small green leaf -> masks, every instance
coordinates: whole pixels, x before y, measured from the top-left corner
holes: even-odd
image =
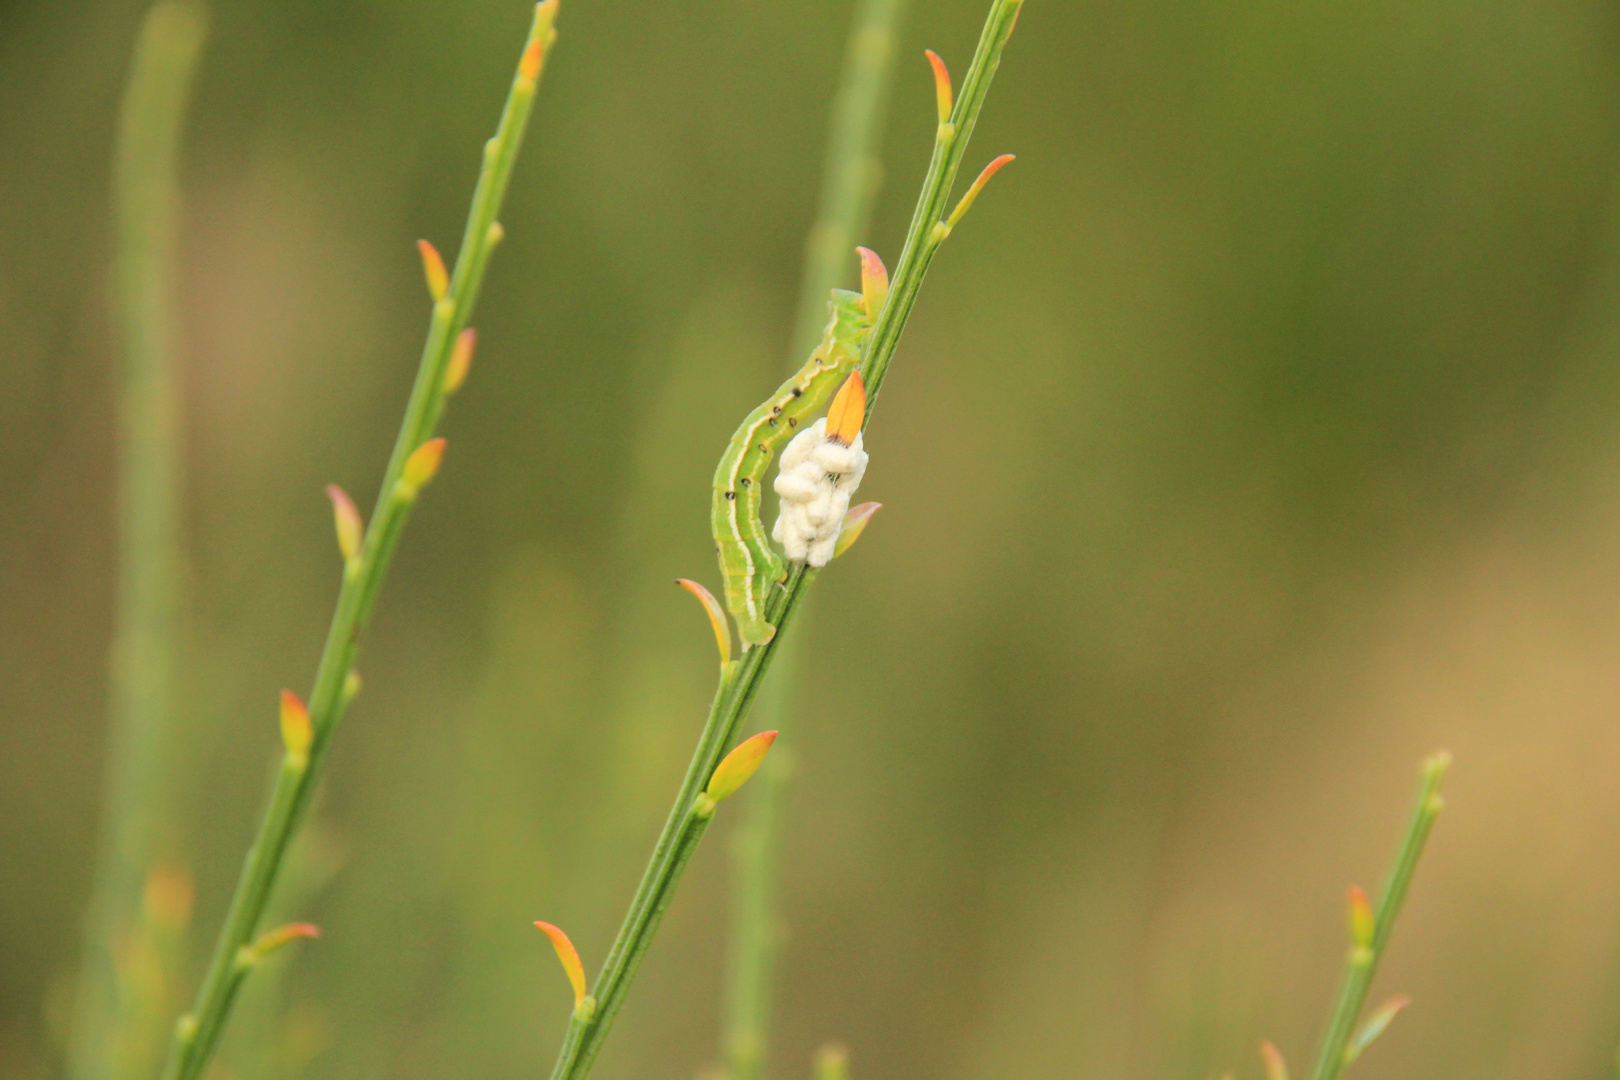
[[[1367,1046],[1380,1036],[1398,1014],[1411,1003],[1411,999],[1405,995],[1398,995],[1387,1001],[1377,1009],[1347,1045],[1344,1052],[1344,1060],[1347,1065],[1357,1059]]]

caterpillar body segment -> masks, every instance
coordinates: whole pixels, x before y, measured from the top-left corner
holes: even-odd
[[[769,642],[776,630],[764,617],[769,589],[785,577],[785,564],[769,543],[760,515],[764,473],[781,446],[818,412],[859,361],[865,338],[873,323],[862,294],[834,289],[829,304],[829,318],[821,341],[805,365],[745,419],[732,438],[714,474],[711,521],[718,552],[726,606],[737,621],[744,648]]]

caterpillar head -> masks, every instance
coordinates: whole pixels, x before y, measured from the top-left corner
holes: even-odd
[[[865,336],[874,323],[867,313],[865,298],[861,293],[840,289],[832,289],[828,306],[829,320],[824,341],[831,343],[833,352],[844,351],[858,351]]]

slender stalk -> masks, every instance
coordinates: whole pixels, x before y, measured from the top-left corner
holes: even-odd
[[[406,461],[434,432],[446,402],[445,376],[455,339],[470,317],[491,252],[502,235],[497,217],[522,139],[546,53],[553,41],[557,0],[537,4],[527,40],[496,133],[487,143],[462,243],[446,296],[436,302],[416,378],[362,547],[347,567],[307,706],[314,738],[306,753],[285,755],[264,819],[250,850],[192,1012],[179,1020],[164,1077],[168,1080],[196,1080],[218,1043],[237,991],[260,956],[250,946],[280,870],[289,843],[309,803],[326,751],[358,684],[352,675],[359,641],[392,556],[417,496],[416,486],[405,478]]]
[[[797,368],[816,346],[826,321],[827,294],[847,275],[851,250],[866,231],[882,171],[877,147],[886,118],[892,80],[896,30],[909,0],[861,0],[855,14],[838,89],[832,108],[818,214],[807,238],[805,263],[790,351],[791,366]]]
[[[792,764],[786,749],[775,749],[751,784],[754,789],[746,815],[734,834],[732,916],[724,1023],[724,1050],[727,1080],[758,1080],[765,1072],[773,998],[772,983],[780,936],[777,894],[782,804]],[[765,689],[769,697],[781,697],[788,687],[788,672],[780,670]],[[796,660],[797,647],[789,645],[779,664]],[[762,722],[776,730],[780,720],[772,718]]]
[[[770,620],[779,629],[770,644],[749,650],[722,677],[707,720],[678,793],[626,917],[600,973],[588,1009],[576,1011],[552,1074],[554,1080],[586,1076],[600,1049],[673,896],[680,877],[711,819],[700,811],[698,799],[758,693],[766,670],[799,602],[819,571],[795,564],[770,608]]]
[[[120,111],[113,176],[115,232],[114,307],[121,357],[119,414],[118,541],[119,573],[116,624],[110,658],[109,747],[99,858],[86,926],[70,1068],[74,1080],[100,1080],[126,1071],[115,1048],[147,1033],[126,1030],[149,1009],[125,1000],[118,987],[114,950],[132,936],[144,875],[157,859],[166,825],[174,743],[175,685],[182,550],[179,502],[182,482],[179,379],[173,340],[173,257],[182,128],[206,24],[204,10],[186,0],[160,0],[142,20]]]
[[[827,295],[847,273],[851,248],[867,229],[881,177],[878,143],[886,117],[892,79],[896,31],[907,0],[861,0],[855,12],[838,90],[832,108],[818,214],[809,234],[789,361],[794,368],[815,348],[825,322]],[[723,1052],[730,1080],[758,1080],[765,1072],[772,1005],[772,978],[779,941],[776,898],[780,811],[788,776],[786,751],[777,749],[762,768],[738,832],[734,851],[732,928],[723,1021]],[[785,645],[779,669],[761,701],[762,725],[776,730],[786,726],[804,630]]]
[[[887,370],[929,266],[952,229],[942,218],[961,162],[1002,55],[1022,7],[1022,0],[994,0],[966,75],[963,79],[948,122],[939,125],[933,154],[898,263],[892,275],[889,299],[870,337],[861,371],[867,390],[868,416],[875,405]]]
[[[820,571],[794,563],[769,606],[768,618],[778,631],[769,643],[750,649],[723,676],[679,792],[598,980],[590,1006],[575,1011],[552,1074],[552,1080],[582,1080],[601,1048],[685,869],[710,820],[699,812],[698,798],[752,703],[798,607]],[[864,368],[882,378],[929,262],[950,229],[938,218],[1022,0],[994,0],[950,123],[941,125],[907,243],[891,286],[889,301],[873,332]],[[869,378],[868,402],[870,407],[873,386]]]
[[[1346,1050],[1415,871],[1430,831],[1444,806],[1439,790],[1452,758],[1443,751],[1425,760],[1417,801],[1393,869],[1374,911],[1373,932],[1369,941],[1354,943],[1349,954],[1343,982],[1311,1075],[1312,1080],[1336,1080],[1347,1063]]]

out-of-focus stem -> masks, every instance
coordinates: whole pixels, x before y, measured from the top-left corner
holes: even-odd
[[[699,798],[749,710],[794,610],[819,571],[795,564],[768,611],[769,621],[779,629],[770,643],[749,650],[723,674],[683,782],[613,946],[592,991],[593,1008],[588,1014],[575,1011],[552,1074],[553,1080],[577,1080],[588,1074],[674,894],[678,882],[712,818],[697,811]]]
[[[772,753],[753,782],[749,808],[734,837],[732,904],[724,1026],[724,1052],[728,1080],[757,1080],[765,1072],[773,999],[772,984],[781,931],[777,900],[782,803],[791,772],[792,755],[779,748]],[[765,687],[772,698],[789,689],[783,671]],[[761,722],[775,726],[778,720],[767,716],[771,710],[761,709]],[[790,646],[780,663],[796,660],[797,649]]]
[[[257,835],[248,855],[193,1011],[179,1020],[164,1077],[168,1080],[194,1080],[202,1073],[221,1035],[235,997],[256,961],[250,945],[278,876],[289,843],[309,803],[326,751],[353,693],[352,672],[362,631],[417,495],[416,486],[406,481],[406,462],[433,434],[448,397],[444,378],[457,337],[471,314],[489,257],[502,235],[497,217],[526,126],[546,53],[553,40],[557,0],[537,4],[530,31],[495,135],[485,144],[483,163],[447,295],[436,301],[416,379],[361,549],[346,570],[307,707],[314,738],[306,753],[286,754]]]
[[[1341,988],[1311,1075],[1312,1080],[1337,1080],[1346,1063],[1346,1050],[1402,905],[1429,834],[1444,805],[1439,790],[1452,758],[1449,753],[1439,752],[1425,760],[1418,799],[1398,853],[1397,860],[1375,910],[1372,940],[1352,943]]]
[[[866,232],[882,172],[878,150],[890,95],[897,28],[908,0],[860,0],[853,20],[839,86],[832,108],[818,214],[808,237],[790,359],[794,367],[815,348],[825,322],[827,297],[846,275],[852,248]],[[776,900],[780,810],[788,775],[789,754],[779,748],[765,764],[739,828],[734,854],[730,949],[723,1022],[723,1054],[731,1080],[759,1080],[766,1068],[773,995],[772,979],[780,934]],[[772,729],[787,728],[804,628],[784,648],[777,675],[761,699],[761,723]]]
[[[710,820],[694,814],[697,799],[748,712],[793,616],[820,570],[793,563],[768,607],[767,620],[778,629],[770,642],[750,649],[722,675],[704,730],[640,884],[593,991],[594,1006],[589,1012],[576,1011],[553,1069],[552,1080],[583,1080],[600,1050],[687,865]],[[950,123],[941,124],[906,246],[891,285],[889,300],[873,331],[863,369],[880,377],[892,354],[932,256],[950,232],[939,216],[1022,0],[994,0]]]
[[[118,591],[110,668],[109,737],[99,856],[86,927],[70,1064],[74,1080],[99,1080],[120,1074],[115,1048],[133,1035],[123,1028],[148,1011],[121,1000],[114,951],[133,934],[145,875],[159,855],[160,835],[167,818],[175,734],[175,674],[183,556],[179,507],[182,479],[180,382],[174,348],[173,273],[181,134],[206,23],[202,7],[187,0],[160,0],[142,20],[120,109],[113,174],[115,237],[113,304],[119,352]]]
[[[825,323],[827,296],[847,274],[852,249],[865,232],[882,175],[878,144],[886,118],[892,80],[897,27],[909,0],[861,0],[855,13],[838,91],[833,103],[818,212],[807,241],[804,268],[790,353],[791,365],[796,368],[816,346]]]

